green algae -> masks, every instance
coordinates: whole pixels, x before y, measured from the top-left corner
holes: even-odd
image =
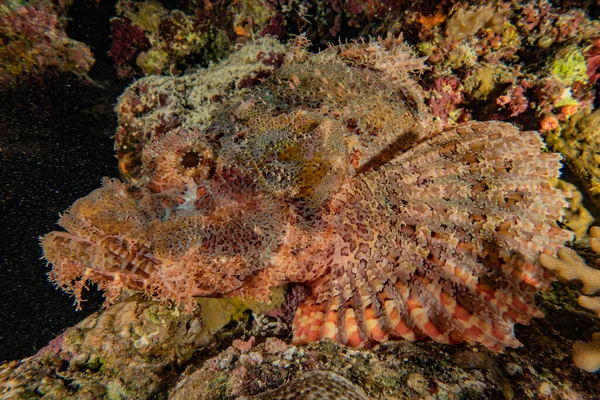
[[[560,54],[551,64],[551,74],[562,83],[566,85],[570,85],[576,82],[587,83],[588,81],[588,77],[586,72],[587,67],[584,55],[578,47],[572,47],[566,51],[566,54]]]

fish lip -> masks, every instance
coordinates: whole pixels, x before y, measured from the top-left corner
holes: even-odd
[[[145,246],[134,252],[126,246],[121,247],[124,253],[119,254],[117,247],[111,249],[109,240],[114,239],[114,245],[121,245],[119,238],[107,236],[103,241],[90,239],[90,238],[67,231],[53,231],[41,238],[41,243],[45,258],[56,267],[62,263],[70,261],[79,265],[83,271],[89,271],[114,280],[116,276],[127,276],[129,280],[141,285],[143,280],[149,279],[153,271],[162,263],[151,251],[141,252],[145,249],[149,251]],[[93,264],[98,259],[93,256],[100,256],[103,260],[114,261],[103,266]],[[87,260],[84,255],[89,257]]]

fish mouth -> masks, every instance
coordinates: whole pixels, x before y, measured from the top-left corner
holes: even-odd
[[[54,231],[40,238],[44,258],[53,266],[48,275],[50,281],[75,297],[77,308],[81,309],[82,292],[88,281],[96,282],[100,290],[104,290],[106,295],[106,305],[111,304],[119,298],[123,288],[147,292],[146,288],[162,263],[147,246],[136,244],[115,236],[104,236],[101,229],[89,220],[80,215],[80,207],[87,206],[86,197],[76,202],[66,214],[62,216],[58,223],[68,231]]]
[[[94,242],[83,237],[66,232],[54,231],[41,238],[41,244],[44,252],[44,256],[54,267],[51,273],[51,280],[63,286],[80,278],[86,277],[90,278],[94,277],[103,280],[123,280],[126,287],[136,290],[143,290],[144,281],[148,280],[157,269],[161,263],[148,249],[143,247],[135,251],[129,249],[117,240],[113,238],[108,238],[99,243]]]
[[[44,257],[53,266],[48,277],[54,284],[74,296],[79,309],[82,296],[82,292],[89,280],[96,283],[100,289],[105,291],[106,305],[115,303],[124,288],[143,292],[151,298],[183,304],[188,312],[196,306],[193,297],[205,296],[221,297],[240,289],[244,279],[238,279],[245,267],[244,260],[221,257],[221,264],[211,269],[210,259],[201,253],[202,247],[193,254],[183,253],[172,257],[163,250],[157,254],[154,243],[161,234],[156,228],[165,224],[155,216],[144,213],[137,194],[129,192],[125,184],[115,180],[106,180],[103,187],[76,201],[59,220],[59,225],[67,231],[53,231],[40,239]]]
[[[177,304],[182,304],[189,313],[195,305],[194,297],[230,297],[237,294],[244,284],[243,280],[229,274],[221,275],[191,268],[181,268],[181,265],[169,265],[159,260],[147,247],[140,247],[134,250],[113,238],[108,238],[99,243],[94,242],[86,238],[66,232],[53,231],[40,239],[45,257],[53,267],[48,274],[50,281],[68,293],[73,295],[78,309],[82,300],[82,293],[88,281],[96,283],[99,289],[105,291],[106,305],[112,304],[119,299],[123,289],[143,292],[149,297],[162,302],[172,300]],[[234,272],[244,268],[244,264],[240,262],[238,268],[234,268]]]

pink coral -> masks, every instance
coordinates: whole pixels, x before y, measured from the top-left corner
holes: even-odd
[[[586,71],[589,78],[590,83],[594,84],[595,83],[600,79],[600,54],[592,57],[587,60],[587,71]]]
[[[586,55],[587,61],[587,70],[586,70],[590,83],[595,84],[600,78],[600,38],[596,38],[592,46],[589,50]]]
[[[514,84],[502,95],[497,98],[496,103],[503,108],[507,108],[510,112],[510,116],[514,117],[519,115],[526,111],[529,107],[529,100],[526,96],[526,91],[533,86],[532,82],[527,80],[520,80],[518,83]]]
[[[457,109],[457,106],[463,102],[462,85],[459,79],[455,76],[442,76],[435,79],[433,86],[429,92],[429,105],[431,108],[433,116],[441,118],[446,123],[451,113]]]

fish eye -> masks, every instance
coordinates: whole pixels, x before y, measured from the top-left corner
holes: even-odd
[[[193,168],[197,167],[200,162],[200,157],[198,153],[193,151],[189,151],[182,157],[181,164],[186,168]]]

